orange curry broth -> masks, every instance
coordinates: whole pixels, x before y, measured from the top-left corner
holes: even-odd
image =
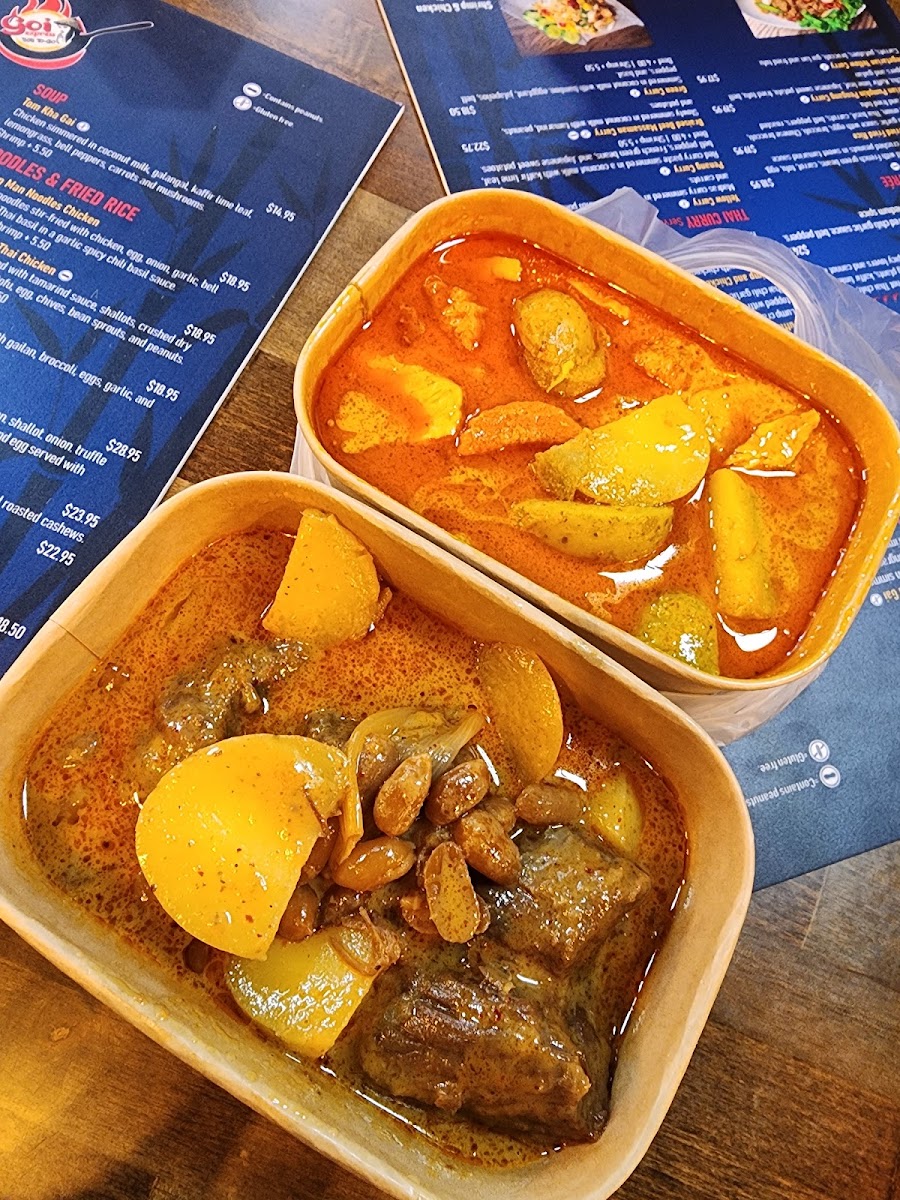
[[[112,927],[130,944],[171,970],[186,988],[201,988],[243,1021],[223,983],[225,956],[216,951],[198,976],[185,953],[194,940],[170,918],[155,899],[138,865],[134,839],[139,807],[156,778],[141,764],[162,694],[176,676],[193,667],[228,641],[275,642],[260,622],[274,596],[290,552],[292,537],[253,529],[214,542],[178,569],[104,661],[94,668],[53,713],[29,756],[23,798],[26,833],[36,858],[49,880],[82,908]],[[244,717],[241,733],[302,733],[308,713],[325,708],[358,719],[379,709],[408,706],[487,709],[477,676],[477,643],[396,592],[375,627],[361,640],[336,646],[269,686],[263,710]],[[685,873],[687,848],[683,815],[670,787],[632,748],[583,713],[563,694],[564,740],[555,770],[571,781],[581,779],[590,795],[620,767],[626,771],[640,803],[643,827],[633,860],[649,874],[653,885],[644,902],[628,913],[600,949],[589,982],[591,1002],[610,1031],[615,1052],[652,961],[666,933]],[[329,1055],[315,1064],[295,1061],[297,1071],[324,1071],[449,1151],[493,1166],[522,1162],[552,1149],[538,1139],[523,1139],[378,1093],[355,1066],[354,1037],[365,1033],[365,1003]],[[476,739],[516,794],[514,770],[490,721]],[[437,951],[451,967],[465,947],[441,943]]]
[[[572,603],[632,633],[645,606],[661,593],[683,591],[698,595],[716,612],[716,593],[707,480],[728,456],[713,449],[707,476],[694,495],[677,501],[668,550],[654,554],[655,567],[641,572],[641,562],[618,567],[568,556],[510,524],[508,507],[518,500],[548,498],[529,468],[535,454],[546,445],[510,446],[489,455],[459,456],[454,436],[415,444],[384,444],[355,453],[344,452],[345,436],[334,422],[342,397],[349,391],[365,392],[401,420],[409,403],[388,392],[366,367],[370,357],[389,355],[447,377],[463,388],[463,420],[491,407],[525,399],[552,403],[583,426],[598,427],[661,395],[727,381],[759,384],[759,399],[740,432],[742,442],[759,422],[786,412],[813,409],[810,401],[779,386],[752,367],[641,302],[538,247],[503,235],[472,235],[438,247],[408,269],[368,323],[334,359],[325,372],[313,407],[317,432],[327,451],[350,471],[458,537]],[[774,621],[718,618],[719,673],[741,679],[776,670],[794,649],[841,558],[862,500],[862,474],[856,455],[833,418],[819,408],[820,422],[789,470],[781,475],[740,472],[759,497],[773,539],[774,579],[786,601],[783,612]],[[571,294],[609,338],[604,385],[580,399],[561,398],[540,389],[527,371],[514,333],[514,301],[545,285]],[[487,309],[481,343],[467,351],[439,319],[422,285],[431,274],[470,293]],[[490,277],[482,261],[493,254],[521,261],[521,283]],[[633,360],[649,344],[662,345],[664,366],[654,378]],[[415,309],[426,331],[411,341],[398,317],[402,305]],[[596,304],[571,284],[577,279],[597,293]]]

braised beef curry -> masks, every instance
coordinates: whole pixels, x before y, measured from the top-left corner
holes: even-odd
[[[639,755],[561,696],[543,664],[521,647],[478,644],[386,587],[366,549],[331,517],[307,509],[297,538],[260,530],[229,536],[199,553],[166,584],[125,637],[52,716],[31,755],[25,789],[25,825],[35,854],[54,885],[153,958],[283,1043],[301,1070],[323,1070],[453,1152],[496,1165],[597,1136],[605,1123],[617,1049],[652,959],[664,937],[685,872],[686,843],[681,811],[669,787]]]
[[[377,310],[325,370],[312,410],[318,436],[329,453],[348,470],[459,538],[565,599],[703,672],[741,678],[763,675],[781,667],[799,642],[844,550],[862,501],[862,476],[856,454],[835,419],[810,401],[623,291],[531,244],[507,236],[477,234],[444,243],[412,265]]]

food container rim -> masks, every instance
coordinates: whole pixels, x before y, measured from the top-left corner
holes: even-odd
[[[659,677],[668,677],[664,687],[671,692],[681,683],[686,693],[757,693],[795,684],[818,671],[843,638],[864,599],[900,515],[900,431],[882,400],[868,385],[845,366],[711,284],[616,232],[545,198],[513,189],[472,189],[441,197],[411,215],[348,283],[314,327],[301,350],[294,372],[294,406],[300,432],[314,456],[340,491],[351,492],[513,590],[523,594],[567,624],[615,646],[631,659],[645,660]],[[598,238],[615,244],[678,281],[713,298],[716,304],[738,315],[741,321],[752,322],[763,336],[801,350],[810,360],[828,363],[830,369],[864,392],[885,425],[882,432],[889,440],[894,462],[893,500],[881,525],[881,536],[867,556],[871,568],[850,583],[840,614],[823,646],[808,658],[788,659],[776,672],[749,678],[714,675],[679,661],[558,595],[474,546],[461,543],[439,525],[427,519],[345,467],[330,454],[319,437],[312,417],[316,372],[310,361],[320,338],[339,317],[350,298],[357,296],[364,312],[370,311],[364,287],[437,211],[462,209],[474,200],[476,204],[524,205],[543,210],[553,219],[578,223]],[[865,494],[847,545],[855,534],[868,500]],[[840,573],[845,553],[832,574],[832,580]],[[314,376],[309,385],[307,372]]]
[[[176,529],[207,497],[230,503],[236,515],[220,534],[267,525],[260,519],[241,520],[240,490],[271,488],[273,494],[296,493],[305,505],[319,500],[328,511],[350,511],[371,529],[410,547],[423,559],[448,569],[467,586],[488,595],[627,691],[692,742],[696,753],[709,755],[723,784],[722,795],[740,869],[733,879],[716,940],[711,941],[682,1025],[676,1025],[672,1049],[673,1072],[653,1102],[652,1112],[600,1189],[587,1194],[587,1200],[603,1200],[622,1184],[646,1152],[663,1119],[687,1065],[734,950],[751,894],[754,864],[752,829],[740,789],[726,760],[710,738],[677,707],[573,631],[560,627],[551,617],[444,550],[359,501],[316,483],[276,472],[254,472],[215,478],[185,489],[150,515],[88,576],[45,624],[0,682],[0,711],[18,701],[33,669],[62,642],[76,643],[83,660],[82,676],[104,653],[80,638],[79,622],[101,599],[105,588],[162,528]],[[306,1110],[291,1109],[262,1081],[241,1071],[211,1038],[207,1043],[180,1014],[167,1012],[152,989],[139,989],[92,957],[69,926],[62,933],[51,928],[31,909],[10,899],[4,872],[11,862],[0,845],[0,918],[79,984],[150,1037],[260,1113],[272,1119],[321,1152],[399,1197],[415,1200],[449,1200],[461,1182],[435,1178],[433,1189],[414,1186],[365,1141],[365,1124],[349,1134],[317,1117],[313,1095]],[[28,747],[46,720],[47,712],[31,721],[24,750],[0,766],[0,778],[20,780]],[[542,1176],[525,1168],[529,1182],[523,1191],[501,1189],[503,1196],[524,1197]],[[59,892],[58,911],[70,917],[74,903]],[[571,1157],[602,1145],[602,1139],[591,1147],[569,1147]],[[690,882],[680,910],[691,908]],[[142,608],[163,584],[139,599]],[[130,960],[140,962],[139,951],[130,950]],[[500,1186],[504,1174],[488,1173]],[[182,554],[177,562],[184,563],[195,550]],[[567,1194],[550,1190],[550,1198]]]

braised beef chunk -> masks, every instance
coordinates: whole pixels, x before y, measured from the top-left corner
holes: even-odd
[[[521,872],[519,883],[512,887],[489,886],[481,890],[491,912],[491,931],[513,950],[535,953],[556,971],[565,971],[577,963],[610,932],[617,922],[647,891],[651,883],[646,873],[630,861],[612,853],[567,828],[560,827],[520,838]]]
[[[234,641],[213,651],[207,658],[177,677],[162,695],[159,705],[160,726],[172,740],[184,742],[183,751],[189,751],[239,733],[243,716],[255,713],[261,708],[266,687],[289,672],[303,657],[299,647],[283,643],[276,644]]]
[[[241,733],[247,717],[262,709],[268,687],[297,668],[304,658],[303,648],[297,643],[269,643],[229,640],[174,678],[159,698],[153,726],[145,735],[137,784],[140,791],[150,788],[162,774],[195,750]]]
[[[353,719],[329,709],[318,709],[308,714],[303,731],[304,736],[338,747],[343,746],[348,740],[356,726],[357,722]]]
[[[451,1112],[461,1112],[499,1128],[547,1133],[561,1141],[588,1140],[598,1131],[598,1117],[587,1111],[584,1102],[592,1086],[579,1053],[566,1030],[529,1002],[511,996],[490,983],[451,972],[415,976],[407,990],[389,1005],[360,1049],[362,1066],[379,1090]]]

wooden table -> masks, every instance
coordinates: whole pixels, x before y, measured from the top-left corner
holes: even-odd
[[[900,1200],[900,843],[757,894],[720,997],[669,1115],[644,1162],[617,1195],[623,1200]],[[251,1112],[125,1024],[0,925],[0,1200],[372,1200],[380,1194]],[[294,430],[290,383],[297,354],[316,320],[352,275],[414,209],[440,195],[439,183],[415,115],[409,110],[183,471],[176,488],[229,471],[289,467]],[[372,0],[180,0],[183,7],[408,104],[401,76]]]

